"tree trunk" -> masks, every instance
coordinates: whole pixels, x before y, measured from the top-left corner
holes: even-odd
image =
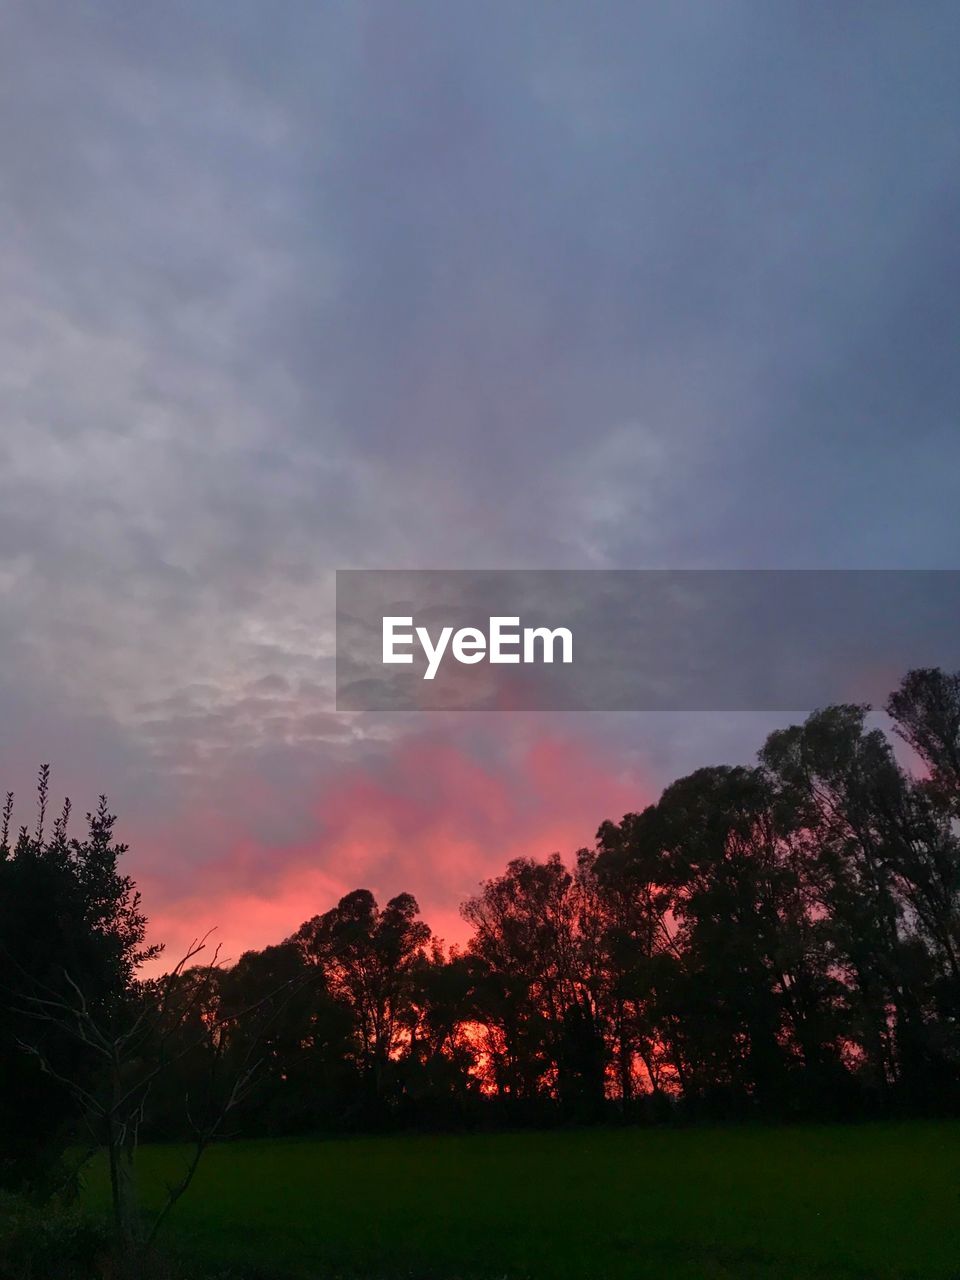
[[[121,1274],[135,1276],[141,1239],[141,1228],[138,1199],[136,1194],[134,1148],[117,1130],[116,1124],[111,1120],[108,1124],[107,1140],[114,1223],[120,1256]]]

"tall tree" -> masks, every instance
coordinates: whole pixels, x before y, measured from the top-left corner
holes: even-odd
[[[330,994],[349,1008],[353,1017],[356,1059],[370,1098],[381,1101],[387,1098],[391,1059],[410,1035],[415,966],[431,936],[429,927],[419,918],[419,906],[411,894],[396,895],[381,911],[371,891],[359,889],[343,897],[336,907],[302,925],[292,940],[309,960],[321,968]]]
[[[77,1119],[76,1097],[55,1075],[41,1070],[39,1059],[19,1051],[23,1042],[42,1049],[45,1061],[58,1073],[80,1081],[98,1068],[94,1057],[54,1023],[39,1023],[27,1001],[39,997],[60,1001],[72,998],[75,986],[82,990],[90,1008],[105,1025],[120,1027],[136,994],[135,971],[144,960],[155,957],[160,948],[145,945],[146,921],[135,884],[118,866],[127,847],[113,838],[114,819],[103,796],[86,819],[86,833],[81,839],[69,836],[70,805],[68,800],[52,824],[48,820],[50,768],[44,764],[39,773],[36,823],[32,831],[24,825],[13,843],[10,837],[13,797],[8,795],[0,823],[0,1129],[5,1136],[2,1172],[13,1181],[34,1175],[52,1160],[72,1135]]]
[[[819,909],[828,921],[834,965],[847,991],[847,1035],[859,1054],[861,1078],[878,1099],[890,1091],[922,1091],[926,1066],[925,954],[922,940],[910,936],[898,868],[903,852],[903,819],[910,809],[907,783],[881,730],[866,728],[867,706],[846,705],[828,708],[809,717],[805,723],[771,735],[760,756],[798,806],[804,830],[808,833]]]

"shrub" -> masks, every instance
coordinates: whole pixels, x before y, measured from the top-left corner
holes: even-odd
[[[104,1227],[75,1206],[64,1205],[54,1200],[39,1205],[22,1196],[0,1193],[0,1279],[5,1280],[48,1280],[55,1276],[60,1280],[98,1280],[109,1275],[109,1238]]]

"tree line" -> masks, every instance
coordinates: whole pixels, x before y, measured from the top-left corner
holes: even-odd
[[[162,979],[141,980],[147,924],[104,801],[87,819],[87,835],[70,839],[64,810],[47,830],[48,773],[41,771],[38,823],[13,838],[9,797],[0,830],[0,1122],[7,1170],[21,1169],[52,1144],[75,1140],[84,1119],[94,1140],[112,1125],[118,1150],[142,1136],[209,1139],[216,1133],[282,1134],[393,1125],[415,1127],[626,1120],[835,1117],[955,1111],[960,1103],[960,672],[910,671],[884,708],[908,750],[910,769],[898,763],[889,734],[871,725],[865,705],[831,706],[767,737],[754,765],[702,768],[668,786],[654,805],[601,825],[594,844],[566,863],[558,856],[514,859],[461,907],[471,932],[466,945],[448,950],[433,935],[410,893],[381,904],[359,888],[276,944],[244,955],[230,968],[196,950]]]

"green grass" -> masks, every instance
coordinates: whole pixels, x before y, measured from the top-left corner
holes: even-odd
[[[960,1278],[960,1125],[952,1122],[777,1129],[627,1130],[236,1143],[211,1149],[193,1185],[170,1219],[168,1241],[198,1256],[250,1262],[312,1277],[338,1275],[555,1280],[711,1280],[715,1278]],[[159,1145],[141,1152],[141,1177],[146,1196],[154,1200],[182,1166],[183,1150]],[[103,1204],[106,1189],[98,1170],[87,1191],[93,1203]]]

